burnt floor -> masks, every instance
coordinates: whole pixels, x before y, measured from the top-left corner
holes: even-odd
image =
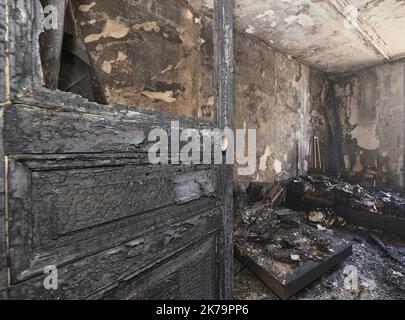
[[[393,236],[353,226],[348,226],[334,230],[338,237],[353,238],[353,254],[339,265],[290,299],[296,300],[351,300],[355,299],[378,300],[405,300],[405,241]],[[235,298],[241,300],[274,300],[279,298],[246,268],[235,260]],[[345,288],[345,270],[347,266],[356,266],[358,274],[358,283],[357,290],[349,290]],[[375,234],[390,248],[396,253],[396,258],[390,255],[371,238],[369,234]]]

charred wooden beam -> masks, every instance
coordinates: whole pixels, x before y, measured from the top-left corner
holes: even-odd
[[[233,111],[234,81],[233,68],[234,64],[233,55],[233,0],[214,0],[214,79],[215,83],[214,87],[217,105],[216,114],[216,119],[217,123],[221,129],[228,128],[233,128]],[[221,251],[220,255],[224,261],[220,268],[220,274],[222,286],[220,296],[223,299],[233,299],[233,293],[234,289],[233,284],[234,273],[233,266],[233,242],[232,238],[233,228],[233,167],[230,165],[222,165],[220,180],[222,186],[221,197],[224,203],[224,213],[223,220],[224,230],[219,240],[220,242],[219,247]]]
[[[336,210],[344,217],[347,222],[352,224],[369,228],[399,235],[400,237],[405,238],[405,220],[397,217],[374,213],[367,212],[362,210],[358,210],[351,208],[337,208]]]

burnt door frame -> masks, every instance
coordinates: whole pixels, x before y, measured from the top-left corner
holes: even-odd
[[[91,109],[95,112],[105,112],[105,106],[98,105],[64,92],[47,90],[42,85],[43,81],[40,61],[38,37],[41,29],[38,9],[36,0],[21,1],[17,0],[1,0],[0,6],[0,162],[0,269],[0,299],[6,299],[8,295],[7,290],[11,285],[9,253],[10,247],[9,238],[8,169],[8,155],[25,153],[35,155],[35,146],[29,145],[30,141],[13,140],[13,130],[7,129],[8,119],[13,120],[13,112],[7,112],[8,116],[4,117],[6,107],[10,110],[17,110],[19,104],[34,108],[38,106],[49,110],[56,109],[63,112],[75,109],[79,112],[87,112]],[[214,0],[214,88],[217,105],[215,121],[207,121],[167,115],[163,120],[180,120],[181,126],[191,126],[205,128],[233,128],[233,100],[234,96],[233,73],[233,0]],[[219,298],[224,299],[233,299],[233,253],[232,236],[233,214],[233,165],[222,165],[219,170],[220,192],[224,207],[223,218],[223,228],[218,238],[219,273]],[[120,106],[113,106],[109,112],[111,117],[118,117],[119,122],[127,118],[133,109]],[[139,117],[143,119],[146,126],[155,124],[153,117],[157,112],[145,110],[139,110]],[[50,149],[59,147],[50,145]]]
[[[214,90],[217,103],[216,114],[216,125],[222,129],[229,128],[233,129],[234,99],[234,58],[233,17],[233,0],[214,0]],[[221,273],[223,276],[223,287],[220,296],[225,299],[233,299],[234,285],[233,252],[233,166],[230,165],[223,166],[221,175],[223,191],[222,197],[224,201],[224,220],[223,224],[224,228],[221,247],[223,251],[222,255],[224,260],[222,265],[224,269]]]

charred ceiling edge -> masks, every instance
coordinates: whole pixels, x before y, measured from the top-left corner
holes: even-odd
[[[360,34],[364,41],[372,47],[376,52],[387,60],[391,60],[394,56],[392,50],[371,25],[367,23],[367,21],[362,18],[358,12],[357,8],[348,0],[328,0],[327,2],[345,18],[348,23]]]

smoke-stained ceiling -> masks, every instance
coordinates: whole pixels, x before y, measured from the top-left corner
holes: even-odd
[[[270,45],[323,71],[332,73],[345,72],[380,63],[405,57],[405,0],[240,0],[234,0],[235,23],[238,30],[251,34],[265,41]],[[213,0],[188,0],[193,6],[201,8],[212,8]]]

